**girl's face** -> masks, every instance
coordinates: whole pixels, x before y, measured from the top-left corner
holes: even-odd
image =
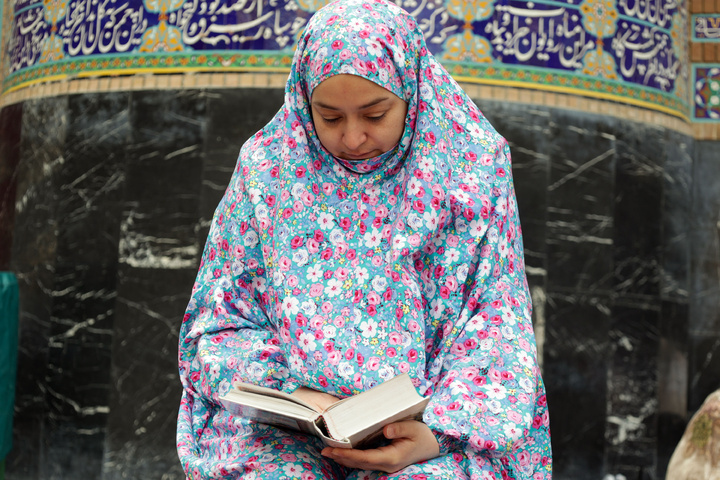
[[[362,77],[346,74],[339,74],[324,80],[312,92],[311,105],[313,121],[319,140],[328,151],[336,157],[348,160],[362,160],[378,156],[392,149],[399,141],[403,133],[407,110],[407,103],[388,90]]]

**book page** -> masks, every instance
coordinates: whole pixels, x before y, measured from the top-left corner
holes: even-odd
[[[303,402],[294,402],[282,397],[270,396],[253,392],[236,390],[232,390],[224,396],[220,398],[227,410],[235,414],[236,411],[242,412],[241,407],[250,407],[254,409],[268,411],[277,414],[287,415],[297,419],[302,419],[308,421],[312,421],[320,415],[315,410],[308,406]],[[249,414],[240,415],[251,418]]]
[[[360,432],[367,434],[389,423],[421,415],[429,399],[421,397],[415,389],[408,375],[404,374],[356,396],[350,397],[332,405],[324,416],[330,433],[337,438],[348,438]]]
[[[265,387],[258,386],[253,384],[245,383],[238,383],[233,386],[236,391],[249,392],[265,396],[279,399],[301,405],[308,409],[315,411],[314,407],[298,398],[284,392]]]

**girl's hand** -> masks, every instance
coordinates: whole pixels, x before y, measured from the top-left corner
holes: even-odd
[[[365,470],[382,471],[388,473],[392,473],[402,469],[409,465],[433,458],[439,455],[439,446],[434,435],[428,426],[421,422],[412,420],[386,425],[383,430],[384,436],[393,442],[389,445],[367,450],[336,448],[327,447],[322,450],[323,455],[346,467]]]
[[[297,397],[301,400],[311,405],[317,412],[322,412],[334,403],[335,403],[341,399],[327,393],[318,391],[303,386],[296,389],[291,395]]]

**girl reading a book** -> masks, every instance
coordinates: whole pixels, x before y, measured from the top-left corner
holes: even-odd
[[[216,211],[180,335],[179,367],[183,388],[177,438],[179,455],[188,478],[414,479],[418,478],[551,479],[551,460],[548,409],[538,366],[508,145],[427,48],[422,34],[411,15],[386,0],[339,0],[316,12],[299,39],[280,112],[242,147],[234,174]],[[407,371],[420,395],[431,398],[421,421],[409,420],[386,425],[387,445],[367,450],[328,448],[317,438],[231,416],[218,399],[239,381],[288,392],[322,409],[341,398],[359,393]]]

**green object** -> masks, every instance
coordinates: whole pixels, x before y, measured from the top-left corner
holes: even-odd
[[[18,336],[19,294],[17,279],[12,272],[0,272],[0,460],[2,464],[0,468],[0,480],[4,477],[4,460],[12,447],[12,428],[17,364]]]

